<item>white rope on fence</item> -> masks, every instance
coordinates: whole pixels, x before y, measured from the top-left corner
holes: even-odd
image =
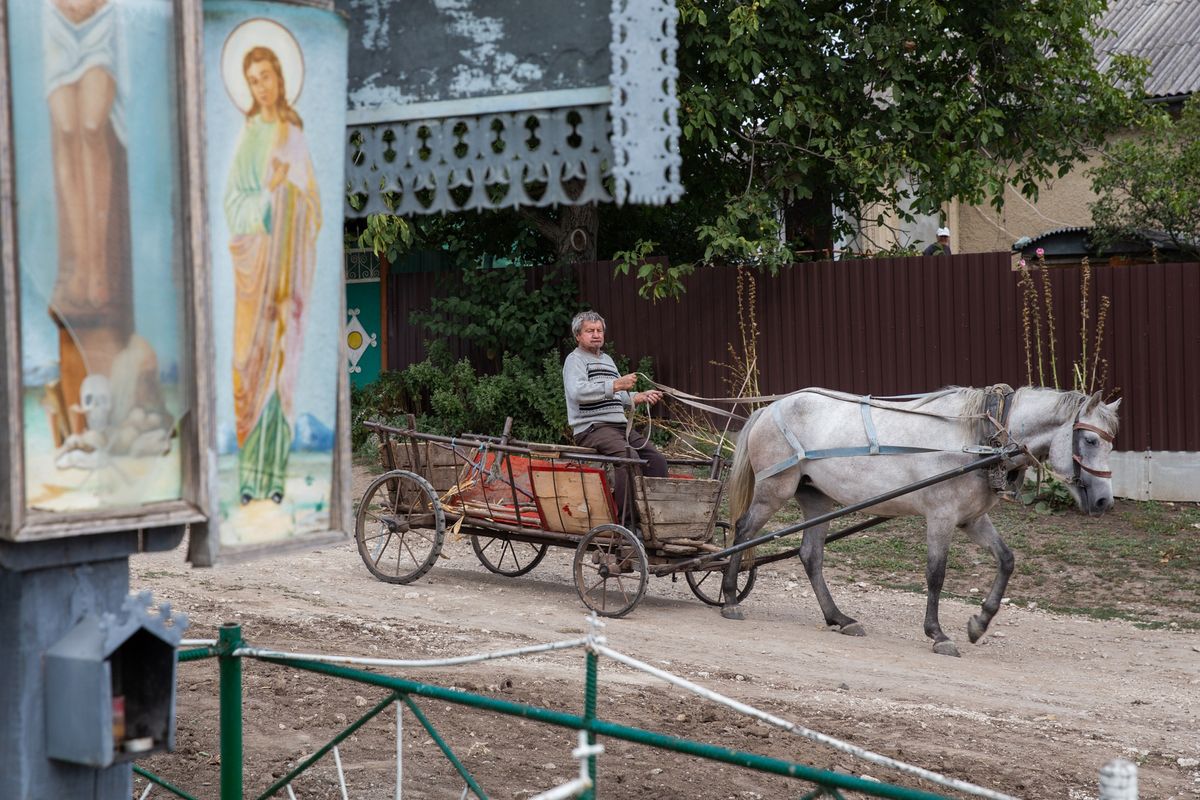
[[[621,653],[601,644],[593,644],[592,648],[596,653],[657,677],[666,682],[774,726],[869,762],[894,769],[900,772],[917,777],[938,785],[992,800],[1017,800],[1011,796],[939,774],[914,765],[884,756],[821,733],[808,729],[715,692],[697,684]]]
[[[236,649],[232,655],[240,657],[269,658],[284,660],[304,660],[324,663],[405,668],[433,668],[462,665],[547,652],[586,647],[590,639],[584,638],[569,640],[487,653],[439,659],[393,659],[366,657],[297,653],[246,647]]]
[[[934,784],[990,800],[1017,800],[1011,796],[937,773],[879,754],[775,716],[610,648],[600,633],[605,624],[593,612],[588,619],[589,633],[582,638],[485,653],[439,659],[394,659],[284,652],[250,647],[237,648],[232,655],[283,660],[301,660],[325,663],[407,668],[432,668],[465,665],[500,659],[582,648],[653,676],[665,682],[773,726],[868,762],[887,767]],[[1107,763],[1100,773],[1100,800],[1138,800],[1137,766],[1123,758]],[[579,761],[580,773],[578,777],[535,796],[529,800],[565,800],[581,795],[593,786],[587,769],[589,757],[605,752],[602,745],[588,745],[586,731],[578,731],[579,745],[571,754]],[[396,779],[395,800],[402,800],[403,756],[403,706],[396,702]],[[349,800],[338,747],[333,750],[343,800]],[[217,639],[182,640],[179,646],[216,646]],[[138,800],[147,800],[154,785],[149,782]],[[290,784],[285,787],[290,800],[297,800]]]

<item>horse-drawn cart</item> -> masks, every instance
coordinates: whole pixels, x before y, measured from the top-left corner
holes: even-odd
[[[356,543],[367,568],[382,581],[408,584],[428,572],[440,556],[447,532],[468,537],[482,566],[497,574],[516,578],[536,568],[552,545],[575,549],[572,572],[575,588],[585,605],[603,616],[620,617],[633,610],[645,594],[649,575],[683,575],[695,596],[710,605],[721,605],[720,585],[728,560],[720,557],[730,527],[717,519],[722,496],[721,461],[669,459],[672,475],[663,479],[643,476],[639,459],[603,456],[587,448],[534,443],[474,434],[448,438],[418,431],[410,418],[407,429],[367,422],[380,440],[384,472],[370,484],[361,501],[356,516]],[[638,527],[624,527],[609,488],[614,470],[627,470]],[[753,588],[756,567],[748,560],[738,579],[739,601]],[[675,566],[700,556],[712,556],[681,570]]]

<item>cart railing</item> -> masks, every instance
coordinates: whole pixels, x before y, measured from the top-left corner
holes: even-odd
[[[712,477],[720,474],[723,464],[719,457],[712,460],[668,458],[671,478],[652,478],[644,475],[645,462],[635,457],[606,456],[586,447],[531,442],[499,436],[468,433],[452,437],[418,431],[412,421],[406,429],[374,422],[365,423],[379,438],[384,469],[410,471],[427,480],[438,494],[448,520],[463,528],[518,534],[533,541],[567,545],[597,526],[615,523],[630,516],[617,509],[610,490],[612,470],[626,470],[646,550],[666,556],[684,555],[710,548],[724,483]],[[677,473],[681,470],[703,471],[708,477],[695,478]]]

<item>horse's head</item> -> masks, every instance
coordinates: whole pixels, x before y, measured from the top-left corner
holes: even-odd
[[[1102,513],[1112,507],[1113,501],[1109,460],[1118,423],[1117,412],[1120,400],[1107,404],[1102,401],[1101,393],[1097,392],[1081,401],[1076,413],[1055,431],[1051,443],[1048,461],[1053,472],[1064,481],[1081,510],[1090,514]]]

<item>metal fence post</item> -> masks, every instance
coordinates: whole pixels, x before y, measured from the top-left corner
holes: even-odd
[[[585,703],[583,718],[585,723],[590,724],[596,718],[597,684],[597,654],[588,648],[586,655]],[[595,755],[588,755],[588,774],[593,786],[584,792],[582,796],[583,800],[593,800],[596,796],[596,790],[597,768]],[[589,745],[596,745],[596,734],[590,728],[587,732],[587,741]]]
[[[1100,800],[1138,800],[1137,765],[1125,759],[1115,759],[1107,764],[1101,769],[1099,779],[1099,794]]]
[[[219,630],[218,649],[219,677],[220,755],[220,800],[243,800],[243,741],[242,706],[242,673],[240,657],[233,654],[242,645],[240,624],[224,623]]]

